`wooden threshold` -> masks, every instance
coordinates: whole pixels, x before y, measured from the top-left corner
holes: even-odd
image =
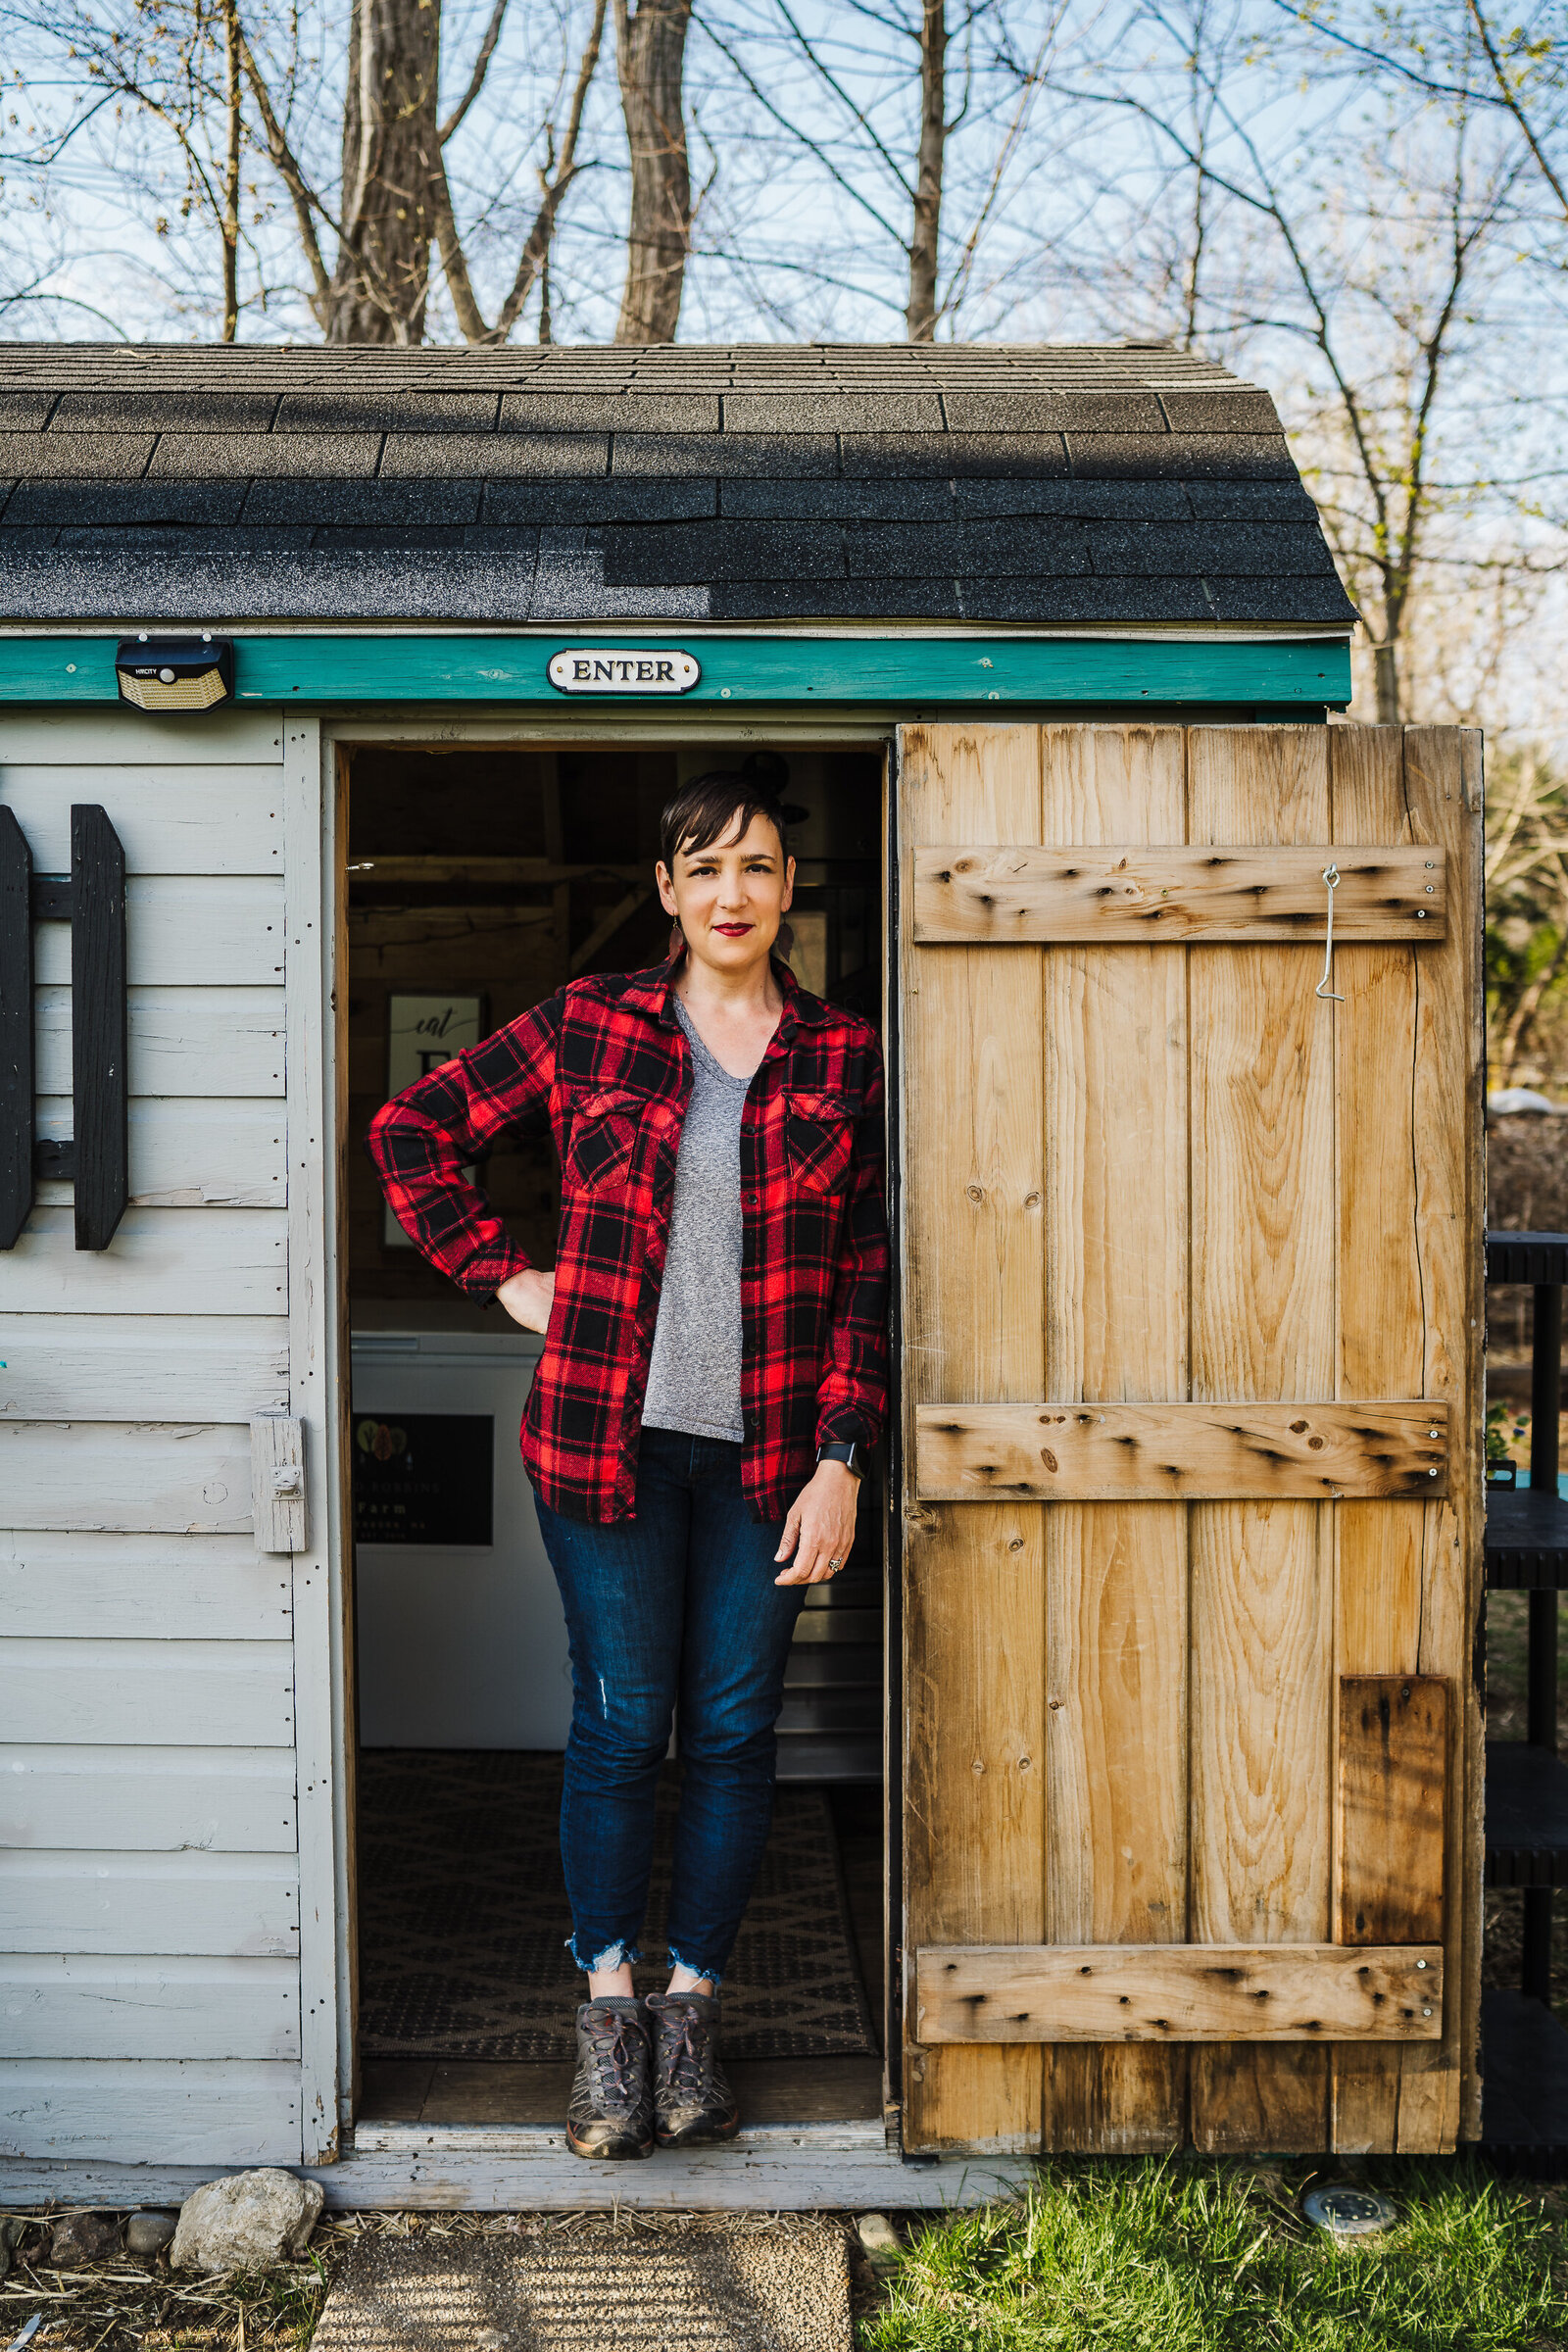
[[[811,2211],[974,2207],[1020,2191],[1038,2176],[1032,2160],[1009,2153],[908,2162],[879,2146],[846,2148],[824,2143],[824,2127],[786,2134],[746,2134],[722,2148],[688,2153],[662,2152],[640,2163],[592,2164],[545,2144],[545,2135],[515,2135],[512,2144],[486,2149],[447,2138],[416,2150],[366,2151],[356,2146],[334,2166],[288,2168],[321,2183],[328,2210],[464,2210],[505,2212],[587,2210]],[[0,2158],[0,2210],[54,2203],[110,2209],[180,2204],[199,2184],[241,2171],[240,2165],[162,2166]]]
[[[371,2059],[363,2063],[356,2139],[358,2148],[383,2144],[369,2136],[390,2129],[544,2129],[559,2132],[574,2072],[571,2063],[496,2063]],[[827,2057],[810,2059],[738,2060],[728,2068],[749,2125],[767,2127],[794,2125],[855,2127],[873,2124],[880,2146],[882,2128],[882,2061],[874,2057]]]

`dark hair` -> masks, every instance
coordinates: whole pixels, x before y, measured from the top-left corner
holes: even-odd
[[[687,782],[665,807],[661,819],[660,858],[671,873],[677,852],[696,855],[715,845],[739,818],[739,837],[743,836],[756,815],[763,816],[776,830],[784,856],[788,856],[787,815],[778,796],[781,784],[788,779],[788,766],[777,755],[753,753],[738,770],[711,770]]]

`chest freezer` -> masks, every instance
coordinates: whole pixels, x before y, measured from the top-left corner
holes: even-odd
[[[356,1331],[351,1345],[359,1735],[365,1746],[561,1749],[566,1740],[571,1703],[567,1642],[559,1593],[539,1537],[532,1496],[518,1454],[517,1431],[543,1341],[512,1326],[496,1333]]]

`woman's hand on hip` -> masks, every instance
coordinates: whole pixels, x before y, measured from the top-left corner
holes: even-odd
[[[775,1580],[777,1586],[807,1585],[829,1580],[848,1559],[855,1538],[859,1480],[845,1463],[830,1460],[819,1463],[809,1483],[804,1488],[789,1511],[776,1558],[792,1562]]]
[[[552,1309],[556,1285],[556,1272],[529,1268],[514,1275],[499,1287],[496,1296],[508,1315],[523,1328],[542,1334],[546,1331]]]

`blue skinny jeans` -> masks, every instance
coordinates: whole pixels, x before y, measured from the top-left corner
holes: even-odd
[[[561,1841],[573,1932],[569,1946],[579,1968],[605,1971],[637,1959],[650,1878],[657,1786],[677,1702],[682,1779],[674,1842],[667,1935],[671,1960],[717,1984],[727,1963],[769,1832],[785,1665],[806,1588],[775,1586],[781,1523],[755,1523],[742,1496],[740,1445],[649,1427],[641,1433],[635,1519],[604,1527],[561,1516],[534,1495],[540,1530],[564,1603],[575,1699],[564,1762]]]

